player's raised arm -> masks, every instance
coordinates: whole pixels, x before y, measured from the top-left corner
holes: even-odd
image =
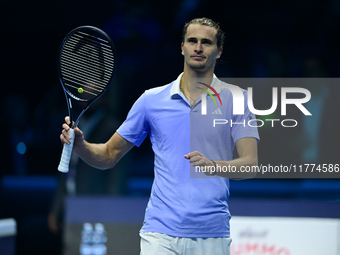
[[[111,168],[131,149],[134,145],[125,139],[120,136],[117,132],[105,143],[96,144],[87,142],[84,138],[82,131],[78,127],[74,129],[75,137],[73,151],[88,164],[99,169],[106,169]],[[61,142],[69,144],[70,135],[68,134],[70,121],[67,116],[63,125],[62,135],[61,133],[60,138]]]

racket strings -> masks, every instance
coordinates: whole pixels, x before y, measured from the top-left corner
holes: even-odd
[[[80,35],[84,35],[84,36],[93,38],[99,42],[99,41],[104,42],[104,46],[109,48],[111,47],[107,45],[107,40],[105,39],[103,39],[97,36],[91,35],[93,34],[86,33],[82,31],[78,31],[78,32]],[[77,34],[73,34],[76,35],[77,37]]]
[[[112,49],[108,41],[97,36],[78,31],[78,32],[69,37],[65,43],[61,52],[60,69],[64,83],[64,84],[72,95],[78,99],[80,98],[84,100],[90,100],[89,96],[97,96],[105,90],[111,79],[114,67],[114,57]]]
[[[85,92],[95,96],[102,92],[104,90],[96,85],[90,84],[92,83],[87,83],[85,84],[80,81],[81,82],[75,81],[79,78],[75,77],[71,77],[69,78],[65,78],[65,81],[71,82],[67,85],[70,87],[77,90],[77,92],[79,88],[81,88],[83,89],[82,93]]]
[[[61,62],[61,64],[66,65],[70,68],[75,67],[75,70],[79,71],[81,73],[85,71],[88,75],[90,75],[94,76],[94,78],[103,80],[105,82],[110,79],[110,75],[109,71],[112,70],[113,70],[113,68],[106,71],[106,70],[101,70],[102,73],[104,71],[104,74],[96,72],[94,69],[95,66],[93,65],[89,67],[89,65],[85,65],[82,63],[78,61],[82,59],[78,59],[78,58],[66,55],[62,55]]]
[[[92,76],[90,71],[86,70],[87,74],[84,73],[84,69],[79,69],[79,70],[78,74],[75,70],[79,68],[76,67],[71,65],[60,63],[64,66],[61,66],[61,71],[63,75],[64,84],[68,87],[76,89],[78,91],[79,88],[87,88],[90,90],[83,90],[83,92],[96,96],[106,87],[106,84],[97,79],[96,80],[93,74]],[[66,68],[72,68],[72,72],[71,70]],[[74,94],[76,93],[71,93]]]
[[[93,61],[94,64],[99,64],[103,65],[103,62],[98,60],[96,57],[96,56],[91,55],[91,51],[90,50],[84,51],[86,50],[80,50],[77,52],[76,53],[72,52],[72,47],[71,49],[70,45],[65,45],[65,49],[69,50],[69,55],[79,59],[80,58],[86,58],[89,60]],[[114,63],[110,63],[111,59],[110,61],[109,56],[105,56],[104,54],[105,61],[107,61],[106,66],[104,67],[109,67],[112,69],[113,69]],[[109,59],[106,59],[107,58]]]
[[[90,69],[80,68],[62,60],[61,62],[62,66],[61,65],[61,70],[65,72],[65,78],[70,77],[76,78],[81,80],[84,82],[88,82],[86,81],[93,82],[97,82],[98,87],[100,87],[105,88],[108,80],[109,80],[109,77],[108,77],[104,80],[98,80],[101,79],[96,73],[92,72],[92,69]],[[72,72],[69,72],[69,69],[66,68],[72,68]],[[85,76],[84,74],[84,69],[86,72]]]
[[[74,40],[74,38],[69,38],[69,39],[65,45],[64,47],[66,47],[71,51],[69,52],[75,51],[79,52],[80,55],[81,55],[80,53],[83,53],[82,56],[87,56],[88,53],[90,51],[94,49],[95,47],[92,45],[82,44],[81,47],[78,46],[79,42],[79,40]],[[112,56],[112,51],[111,49],[101,48],[103,54],[103,58],[105,55],[107,58],[108,63],[110,63],[110,61],[112,61],[111,63],[113,66],[113,60],[109,58]],[[91,56],[89,56],[87,57],[92,57],[93,60],[97,61],[98,59]]]
[[[79,48],[75,44],[74,47],[73,51],[77,51],[85,53],[88,57],[92,58],[94,60],[99,60],[95,58],[94,58],[90,55],[89,57],[87,54],[95,49],[97,53],[98,53],[100,62],[103,63],[104,59],[104,55],[106,58],[107,64],[112,64],[112,66],[114,65],[113,56],[112,50],[110,46],[102,43],[99,43],[98,40],[100,40],[105,41],[99,37],[95,37],[84,33],[79,32],[82,34],[95,38],[95,41],[94,39],[90,40],[86,37],[82,37],[74,33],[74,37],[69,38],[68,43],[75,43],[79,44]],[[79,40],[74,40],[77,38]],[[107,41],[104,42],[108,43]]]
[[[78,54],[82,52],[74,52],[74,48],[73,50],[67,46],[64,48],[69,51],[67,51],[67,55],[63,54],[64,59],[68,62],[76,66],[87,69],[84,71],[89,72],[91,72],[91,75],[98,75],[96,76],[102,79],[106,76],[109,80],[110,77],[107,74],[106,70],[104,69],[109,69],[108,71],[112,72],[113,68],[113,65],[107,61],[107,65],[104,65],[104,58],[103,60],[99,55],[99,60],[95,58],[98,57],[98,56],[94,56],[91,51],[86,52],[87,55],[82,54]],[[99,68],[99,72],[94,68]],[[82,46],[86,48],[86,45]],[[92,72],[95,71],[97,72]]]
[[[65,58],[68,58],[68,62],[69,61],[73,59],[77,61],[78,61],[79,65],[86,67],[88,66],[88,63],[85,62],[86,65],[80,61],[84,61],[84,59],[85,57],[87,61],[96,66],[99,66],[105,70],[104,73],[108,78],[110,76],[106,74],[113,71],[114,65],[114,64],[109,62],[109,60],[106,61],[108,61],[104,66],[103,62],[100,62],[95,58],[91,55],[87,55],[90,53],[88,52],[80,51],[77,53],[69,52],[68,55],[64,55]],[[67,45],[65,48],[65,49],[70,50]]]

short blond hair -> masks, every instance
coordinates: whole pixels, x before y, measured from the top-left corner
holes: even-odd
[[[183,28],[182,41],[183,42],[184,42],[185,34],[186,36],[188,26],[191,24],[196,24],[208,26],[215,28],[217,31],[216,35],[217,41],[217,46],[218,48],[223,47],[224,41],[224,37],[225,37],[224,33],[220,27],[219,24],[208,18],[204,17],[202,18],[196,18],[186,23],[185,24]]]

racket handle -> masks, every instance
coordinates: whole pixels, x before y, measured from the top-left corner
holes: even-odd
[[[68,144],[64,143],[63,148],[63,149],[58,169],[60,172],[67,173],[69,170],[69,166],[70,160],[72,153],[73,146],[75,138],[74,129],[72,128],[71,127],[68,131],[68,133],[71,137],[70,144]]]

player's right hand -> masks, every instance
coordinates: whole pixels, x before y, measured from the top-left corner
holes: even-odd
[[[60,137],[62,144],[67,143],[65,144],[70,144],[71,137],[68,133],[69,130],[71,125],[70,121],[69,116],[66,116],[65,118],[65,122],[62,126],[63,129],[61,134]],[[78,144],[84,141],[83,133],[77,126],[74,130],[75,136],[74,147]]]

